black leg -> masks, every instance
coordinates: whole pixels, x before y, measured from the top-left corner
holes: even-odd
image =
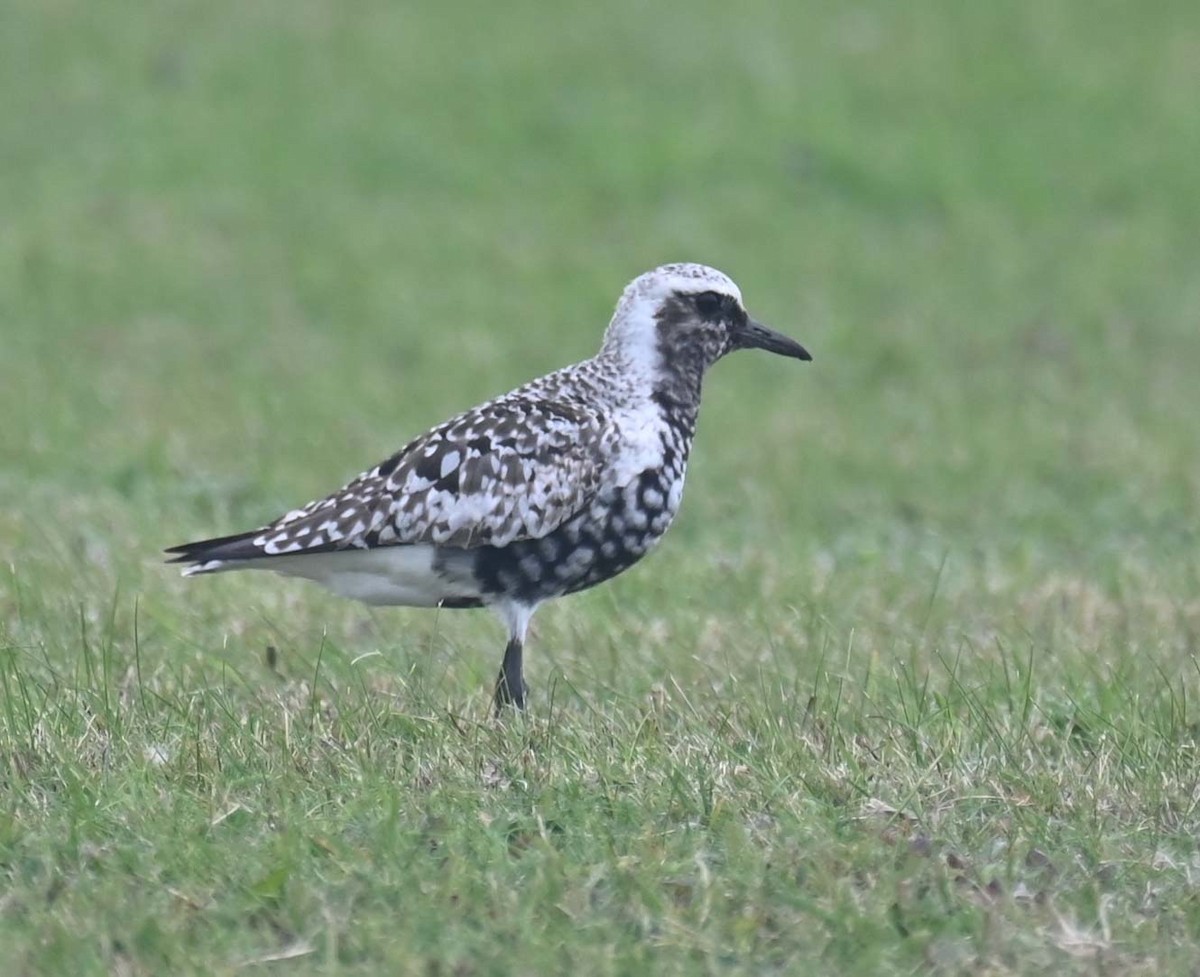
[[[525,687],[522,674],[522,658],[523,644],[515,638],[510,640],[506,648],[502,666],[497,680],[494,697],[495,713],[500,714],[505,706],[511,704],[519,710],[525,710]]]

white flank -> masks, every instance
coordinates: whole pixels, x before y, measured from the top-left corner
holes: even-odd
[[[271,570],[281,574],[311,580],[341,596],[374,605],[391,605],[433,607],[445,600],[480,597],[480,591],[459,575],[447,580],[433,569],[435,547],[423,545],[411,545],[275,556],[235,561],[210,561],[184,570],[183,575],[248,569]]]

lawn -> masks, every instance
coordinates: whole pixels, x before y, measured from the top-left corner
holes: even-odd
[[[0,958],[5,975],[423,974],[1194,974],[1200,943],[1200,15],[1195,3],[1019,2],[599,4],[122,3],[14,0],[0,17],[0,83],[6,93],[0,173]],[[251,527],[332,489],[447,415],[594,351],[621,287],[637,273],[669,260],[704,260],[737,279],[754,314],[812,349],[812,365],[741,352],[710,375],[682,515],[658,551],[615,582],[541,610],[526,655],[530,712],[494,722],[489,700],[504,633],[486,612],[368,609],[269,574],[184,580],[160,562],[163,546]]]

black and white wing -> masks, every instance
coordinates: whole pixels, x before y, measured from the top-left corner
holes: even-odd
[[[196,570],[207,570],[206,563],[414,543],[460,548],[499,546],[548,534],[583,508],[595,494],[619,433],[609,418],[596,408],[518,392],[455,417],[406,445],[399,452],[329,496],[292,511],[266,527],[251,532],[172,547],[177,562],[201,564]]]

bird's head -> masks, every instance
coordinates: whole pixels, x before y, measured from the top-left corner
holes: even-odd
[[[810,354],[798,342],[755,321],[746,313],[739,288],[729,277],[715,269],[700,264],[682,263],[661,266],[636,278],[626,287],[605,335],[603,351],[624,361],[628,368],[656,380],[674,375],[698,385],[706,369],[722,357],[733,350],[756,348],[803,360],[811,360]]]

